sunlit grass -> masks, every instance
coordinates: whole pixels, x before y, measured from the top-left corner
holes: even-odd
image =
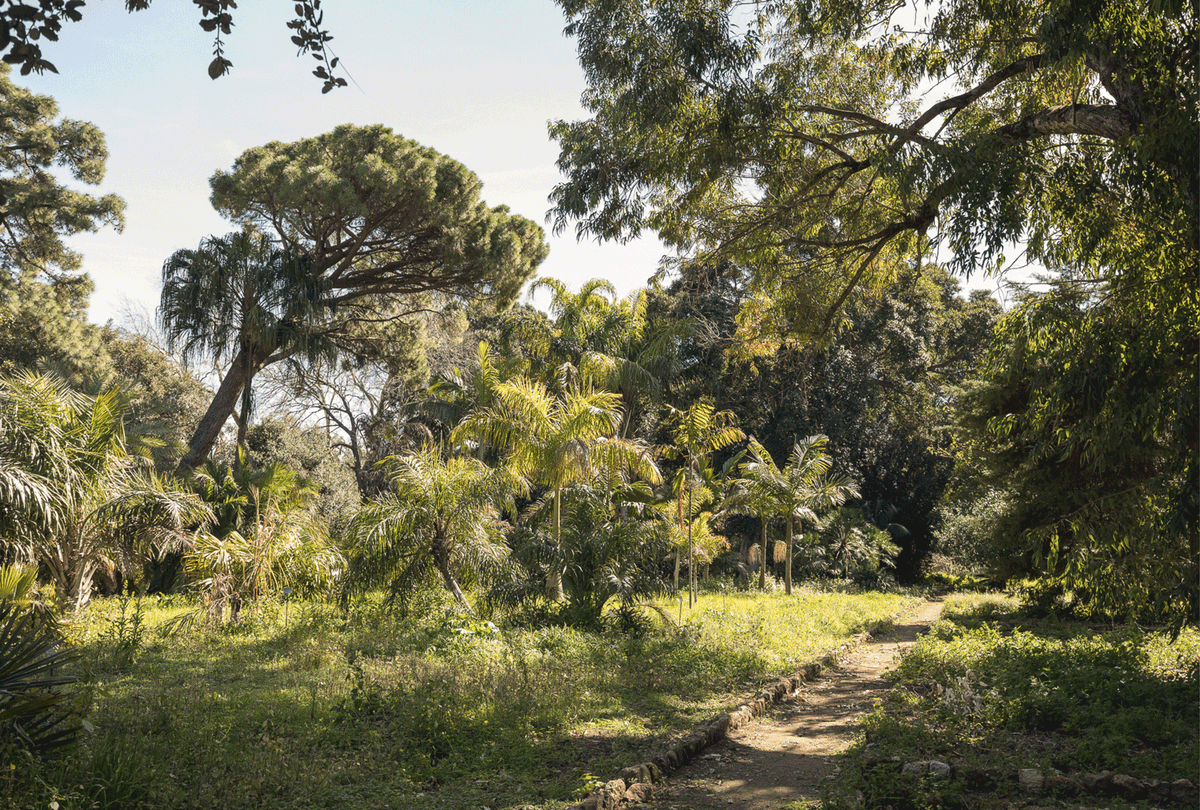
[[[516,629],[465,616],[435,596],[420,610],[420,619],[401,619],[370,599],[342,613],[331,605],[299,601],[286,606],[265,601],[247,607],[238,626],[216,630],[199,621],[166,636],[158,631],[197,606],[180,598],[142,600],[138,622],[136,601],[99,600],[63,624],[66,635],[84,653],[76,666],[95,733],[90,750],[43,774],[45,785],[0,786],[14,806],[104,807],[96,792],[117,761],[133,807],[459,807],[558,806],[579,794],[589,773],[607,776],[656,752],[674,735],[740,702],[748,692],[901,610],[912,599],[894,594],[821,592],[801,589],[795,594],[708,593],[690,610],[667,598],[658,605],[674,618],[637,637],[588,633],[568,628]]]

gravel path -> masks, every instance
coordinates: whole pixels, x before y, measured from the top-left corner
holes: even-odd
[[[872,708],[874,700],[889,687],[881,676],[899,654],[916,640],[941,614],[941,602],[924,602],[897,623],[892,630],[850,651],[837,665],[781,702],[770,713],[730,734],[729,738],[705,751],[696,761],[676,772],[665,784],[656,787],[655,800],[645,807],[663,810],[690,808],[733,808],[737,810],[776,810],[794,801],[819,799],[823,782],[834,772],[834,755],[852,740],[860,718]]]

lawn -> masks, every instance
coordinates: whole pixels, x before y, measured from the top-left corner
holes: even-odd
[[[200,624],[163,631],[196,606],[178,597],[137,601],[102,600],[63,624],[66,635],[83,653],[74,666],[80,678],[79,696],[93,729],[81,751],[47,767],[12,768],[0,777],[0,805],[45,809],[54,800],[62,810],[86,807],[254,808],[391,807],[558,807],[583,794],[590,783],[649,756],[676,734],[739,702],[748,692],[905,608],[913,599],[902,595],[800,589],[793,597],[720,591],[704,594],[693,608],[663,599],[634,634],[588,633],[562,627],[524,629],[462,615],[434,595],[405,618],[369,598],[343,611],[322,602],[256,603],[235,626],[215,631]]]

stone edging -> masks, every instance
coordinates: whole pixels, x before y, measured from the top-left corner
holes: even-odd
[[[833,666],[838,659],[876,634],[886,625],[890,625],[916,610],[926,600],[922,600],[892,617],[876,623],[873,627],[821,656],[817,661],[804,665],[793,674],[777,680],[755,693],[754,700],[697,727],[673,743],[671,748],[648,761],[622,770],[620,776],[609,781],[582,801],[569,806],[566,810],[612,810],[622,804],[647,802],[653,798],[653,786],[696,758],[703,750],[725,738],[727,734],[762,714],[807,682],[813,680],[826,668]]]

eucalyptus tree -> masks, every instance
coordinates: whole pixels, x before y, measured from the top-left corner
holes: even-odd
[[[84,0],[41,0],[37,4],[11,3],[0,11],[0,25],[6,33],[0,48],[5,63],[20,65],[20,74],[58,72],[54,64],[44,57],[43,47],[57,41],[64,25],[83,21]],[[312,72],[322,83],[322,93],[347,85],[345,79],[334,75],[339,60],[328,51],[327,44],[333,37],[325,27],[320,0],[297,0],[294,6],[295,15],[286,25],[292,32],[291,42],[299,48],[298,55],[311,55],[320,63]],[[194,12],[199,14],[198,24],[201,30],[213,36],[213,57],[207,68],[208,76],[214,80],[228,73],[233,64],[225,55],[225,38],[233,34],[233,12],[237,7],[235,0],[196,0]],[[125,0],[126,11],[131,13],[148,9],[152,0]]]
[[[490,468],[474,457],[456,456],[443,458],[438,448],[428,445],[420,450],[388,459],[390,490],[365,505],[346,531],[352,560],[347,586],[358,590],[386,584],[394,597],[402,597],[431,570],[441,577],[444,588],[469,612],[471,608],[459,585],[464,571],[474,577],[487,568],[501,566],[508,552],[497,526],[503,507],[524,490],[524,482],[504,466]]]
[[[751,460],[742,466],[743,474],[775,514],[783,516],[785,522],[787,555],[785,563],[785,592],[791,595],[795,529],[803,521],[816,522],[820,512],[841,505],[848,499],[858,496],[857,486],[847,477],[828,475],[833,460],[825,453],[827,437],[816,435],[796,442],[786,465],[780,469],[761,444],[753,448]]]
[[[424,294],[434,292],[462,300],[483,298],[497,308],[509,305],[547,254],[542,228],[500,206],[489,208],[479,198],[481,181],[461,164],[379,126],[344,125],[327,134],[287,144],[275,142],[243,152],[229,172],[218,172],[210,179],[213,206],[228,219],[264,234],[284,260],[275,265],[281,273],[267,288],[280,291],[277,308],[262,311],[264,321],[284,340],[252,342],[234,353],[216,396],[193,436],[183,465],[193,466],[208,453],[250,375],[288,354],[329,346],[352,358],[368,353],[370,332],[358,328],[361,324],[397,319],[428,306]],[[206,341],[213,330],[210,322],[183,320],[177,339]],[[186,286],[200,289],[206,284],[197,278]],[[233,349],[232,336],[223,343]]]
[[[1185,245],[1194,258],[1197,243],[1200,141],[1195,122],[1198,96],[1197,3],[1084,0],[1066,5],[1016,4],[1000,8],[978,0],[866,5],[838,1],[784,2],[725,0],[560,0],[588,80],[587,120],[552,124],[566,178],[553,192],[556,231],[576,222],[578,235],[624,240],[648,228],[683,251],[741,259],[754,269],[756,286],[803,331],[823,333],[836,326],[839,309],[854,289],[886,283],[905,269],[901,259],[927,237],[950,248],[954,269],[970,272],[993,267],[1012,241],[1027,239],[1032,257],[1052,265],[1062,253],[1097,276],[1141,276],[1136,257],[1096,262],[1134,239]],[[944,82],[946,91],[931,95],[929,85]]]
[[[621,438],[615,434],[622,420],[618,394],[572,386],[561,396],[555,396],[542,383],[525,378],[497,383],[492,392],[492,404],[471,412],[454,431],[455,441],[473,440],[488,443],[496,448],[515,473],[549,490],[552,504],[553,538],[561,547],[563,496],[570,486],[590,480],[598,469],[631,474],[656,484],[661,478],[649,448],[643,444]],[[563,599],[561,567],[550,572],[547,583],[547,596],[556,601]]]

